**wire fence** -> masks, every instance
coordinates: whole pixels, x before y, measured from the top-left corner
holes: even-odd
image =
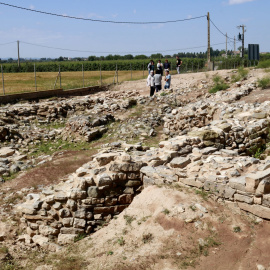
[[[134,65],[131,61],[127,70],[127,63],[124,67],[116,63],[113,70],[103,70],[102,63],[94,70],[88,70],[85,64],[81,64],[81,71],[61,71],[61,65],[58,66],[58,71],[37,72],[35,63],[33,72],[5,73],[2,64],[1,69],[2,88],[0,91],[0,96],[5,95],[28,92],[49,90],[56,89],[64,89],[64,90],[106,85],[117,84],[125,81],[136,80],[147,78],[149,72],[147,67],[148,63],[144,63],[138,67],[138,64]],[[214,70],[227,69],[234,69],[242,66],[247,67],[256,66],[259,61],[237,60],[232,58],[221,61],[214,61]],[[204,59],[197,59],[186,61],[184,60],[180,69],[180,73],[190,73],[203,72],[207,71],[207,61]],[[177,74],[176,68],[176,64],[171,62],[170,65],[170,71],[171,75]]]

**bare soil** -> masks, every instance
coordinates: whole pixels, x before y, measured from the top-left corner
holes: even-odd
[[[183,269],[218,270],[236,269],[247,270],[256,269],[256,263],[268,266],[269,262],[268,253],[270,242],[269,234],[270,224],[267,220],[257,225],[254,219],[243,212],[239,212],[234,208],[225,204],[216,202],[210,198],[206,201],[191,189],[150,186],[138,195],[129,207],[121,213],[117,219],[112,220],[108,226],[75,244],[63,252],[57,253],[58,258],[65,257],[80,256],[80,262],[84,265],[83,269],[122,270],[126,269],[133,270],[142,269],[165,270]],[[197,202],[207,209],[209,213],[203,213],[198,209],[193,210],[189,207],[193,205]],[[178,211],[179,204],[184,205],[185,209],[184,214]],[[235,232],[235,227],[239,227],[241,232]],[[200,240],[206,244],[200,246]],[[193,218],[192,222],[186,221]]]

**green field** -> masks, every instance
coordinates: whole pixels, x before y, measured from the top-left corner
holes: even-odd
[[[117,77],[115,71],[102,71],[102,75],[100,79],[100,71],[84,71],[84,84],[83,81],[83,73],[78,71],[79,72],[61,72],[61,88],[66,89],[82,88],[84,86],[86,87],[91,86],[104,85],[112,84],[117,82]],[[8,73],[4,74],[4,84],[5,94],[12,94],[19,93],[36,91],[34,72],[28,72],[26,73]],[[60,83],[59,76],[55,85],[58,72],[36,72],[37,91],[44,90],[49,90],[54,89],[54,84],[56,89],[60,88]],[[118,83],[129,80],[134,80],[146,78],[148,74],[146,71],[132,71],[132,76],[130,71],[118,71]],[[2,81],[0,87],[0,95],[4,95]]]

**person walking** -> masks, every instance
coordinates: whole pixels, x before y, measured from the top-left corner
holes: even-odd
[[[166,59],[164,65],[163,66],[165,71],[168,70],[170,70],[171,69],[170,64],[168,61],[168,59]]]
[[[154,76],[154,80],[155,88],[156,92],[159,92],[161,90],[162,86],[162,79],[161,72],[160,70],[156,70],[156,74]]]
[[[178,57],[180,56],[176,56],[176,65],[177,73],[180,74],[180,68],[182,64],[182,60]]]
[[[164,89],[169,89],[171,84],[171,75],[169,73],[169,69],[166,69],[165,72],[165,84]]]
[[[154,95],[155,91],[155,84],[154,71],[152,70],[150,70],[150,73],[147,79],[147,85],[150,86],[150,97]]]

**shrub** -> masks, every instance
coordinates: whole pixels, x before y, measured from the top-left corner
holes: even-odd
[[[235,226],[233,229],[234,232],[237,233],[241,232],[241,228],[239,226]]]
[[[258,86],[262,88],[263,89],[270,87],[270,77],[264,77],[260,79],[258,79]]]
[[[209,90],[209,93],[215,93],[219,91],[228,89],[229,87],[229,85],[223,82],[225,81],[220,77],[222,76],[217,75],[213,77],[214,87]]]
[[[263,61],[261,61],[259,62],[258,67],[259,68],[270,68],[270,59],[267,60]]]
[[[245,70],[243,66],[242,66],[238,68],[238,73],[242,79],[246,79],[247,76],[249,72],[246,68]]]

